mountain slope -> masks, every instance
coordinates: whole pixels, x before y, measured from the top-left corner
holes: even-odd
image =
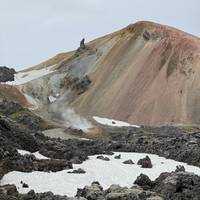
[[[93,116],[97,116],[106,117],[138,124],[152,125],[175,124],[200,124],[200,92],[200,42],[199,38],[173,28],[149,22],[138,22],[112,34],[110,34],[87,43],[85,47],[81,48],[74,52],[64,53],[37,66],[26,71],[31,72],[31,70],[40,70],[46,67],[51,67],[52,73],[47,74],[34,80],[29,81],[17,87],[23,93],[27,94],[37,102],[38,106],[37,112],[41,113],[46,118],[51,112],[51,118],[56,116],[65,109],[70,106],[79,114],[91,120]],[[54,97],[54,101],[49,101],[49,96]],[[62,109],[54,109],[58,107]]]
[[[97,69],[91,76],[92,84],[91,89],[79,97],[74,104],[78,111],[84,114],[107,116],[134,123],[139,123],[151,125],[160,125],[166,123],[193,123],[195,124],[200,122],[200,114],[198,111],[199,103],[199,69],[200,65],[199,61],[200,45],[199,39],[184,33],[168,27],[164,27],[156,24],[142,22],[133,25],[122,31],[122,37],[118,36],[117,40],[112,48],[103,60],[98,64]],[[149,39],[145,38],[145,32],[151,35]]]

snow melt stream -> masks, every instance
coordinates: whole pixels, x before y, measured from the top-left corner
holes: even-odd
[[[80,164],[73,165],[74,169],[82,168],[87,172],[84,174],[71,174],[66,172],[73,170],[64,170],[57,172],[49,172],[51,173],[37,171],[29,173],[19,172],[14,171],[9,173],[4,176],[1,182],[1,185],[8,184],[15,184],[19,192],[24,193],[28,192],[29,190],[33,189],[37,192],[44,192],[51,191],[55,194],[73,196],[77,193],[77,188],[82,188],[87,185],[89,185],[94,181],[99,181],[104,188],[108,187],[112,184],[118,184],[122,186],[132,186],[136,178],[142,173],[148,175],[150,179],[154,180],[156,178],[163,172],[170,172],[175,170],[177,165],[184,165],[186,171],[194,173],[200,175],[200,168],[188,165],[184,163],[178,162],[151,154],[139,153],[115,153],[115,155],[121,154],[121,159],[114,159],[114,155],[106,157],[110,157],[110,161],[105,161],[97,159],[96,160],[96,156],[90,156],[88,160]],[[150,169],[145,169],[136,164],[130,165],[121,163],[126,160],[132,159],[135,164],[140,158],[144,158],[147,154],[150,158],[154,167]],[[28,184],[30,188],[23,188],[19,181],[22,181]]]

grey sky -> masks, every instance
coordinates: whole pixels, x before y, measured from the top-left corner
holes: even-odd
[[[19,69],[33,65],[43,61],[51,57],[60,52],[71,50],[77,48],[81,39],[85,37],[87,41],[122,28],[139,20],[145,20],[152,21],[173,26],[196,35],[200,35],[200,0],[110,0],[0,0],[0,65],[5,65]]]

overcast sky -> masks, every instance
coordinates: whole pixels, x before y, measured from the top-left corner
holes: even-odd
[[[0,0],[0,65],[4,65],[17,68],[18,69],[31,66],[47,59],[60,52],[71,50],[77,48],[81,39],[85,37],[87,41],[108,33],[115,31],[139,20],[145,20],[152,21],[173,26],[195,35],[200,36],[200,0]]]

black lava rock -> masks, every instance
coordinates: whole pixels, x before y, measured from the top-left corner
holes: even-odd
[[[176,168],[175,172],[185,172],[185,167],[182,165],[178,165],[180,166],[176,166]]]
[[[137,163],[139,166],[140,164],[142,168],[152,168],[152,164],[150,159],[149,156],[144,157],[146,158],[140,159]]]
[[[13,68],[9,68],[5,66],[0,66],[0,82],[14,81],[14,75],[16,72]]]
[[[136,184],[146,189],[147,189],[151,188],[152,184],[152,182],[148,176],[144,174],[140,174],[135,181],[134,184]]]
[[[87,172],[83,169],[81,168],[77,168],[79,169],[67,172],[68,173],[74,173],[81,174],[85,174]]]
[[[115,159],[121,159],[121,154],[114,156]]]
[[[109,161],[111,160],[107,157],[102,156],[98,156],[95,158],[100,159],[105,161]]]
[[[28,184],[24,183],[22,185],[23,188],[29,188]]]
[[[125,161],[124,160],[123,164],[134,164],[134,162],[130,159]]]

